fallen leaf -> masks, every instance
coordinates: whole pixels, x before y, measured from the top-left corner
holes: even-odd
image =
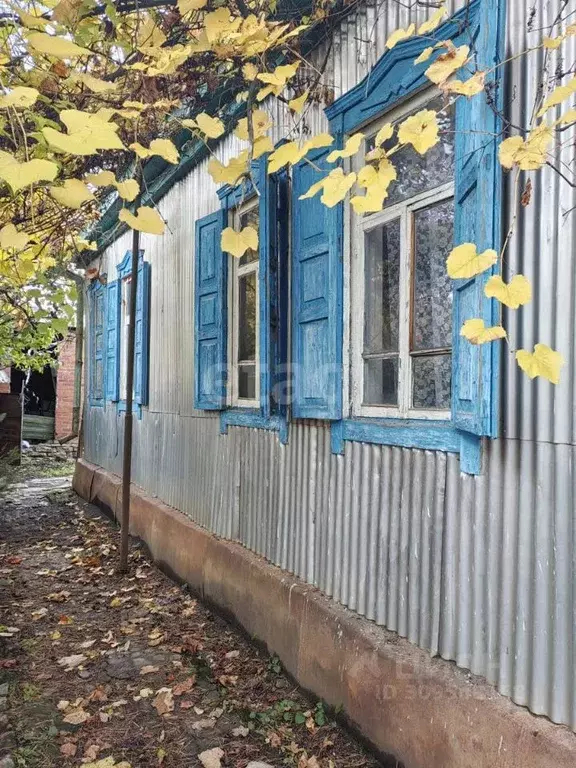
[[[225,656],[226,659],[233,659],[238,658],[240,654],[240,650],[233,650],[226,653]]]
[[[174,710],[174,702],[172,692],[170,688],[161,688],[158,692],[152,703],[154,707],[159,715],[164,715]]]
[[[249,727],[241,726],[232,730],[232,735],[236,737],[247,737],[250,731]]]
[[[201,730],[213,728],[217,722],[215,718],[205,718],[207,719],[202,719],[195,722],[191,725],[191,730]]]
[[[79,707],[74,709],[67,713],[63,720],[65,722],[71,724],[77,725],[81,724],[85,722],[91,717],[90,713],[86,712],[83,708]]]
[[[48,611],[48,609],[44,607],[39,609],[32,612],[31,615],[34,621],[36,621],[42,618],[47,615]]]
[[[72,742],[66,742],[60,746],[60,752],[61,754],[67,757],[75,757],[77,750],[77,745]]]
[[[77,667],[87,660],[87,657],[82,654],[78,654],[60,658],[57,663],[62,666],[68,671],[73,669]]]
[[[172,690],[173,696],[180,696],[190,691],[194,685],[196,681],[195,676],[191,676],[185,680],[175,686]]]
[[[159,671],[159,667],[150,665],[144,665],[140,670],[140,675],[144,675],[151,674],[155,673]]]
[[[221,768],[221,759],[224,755],[224,751],[219,747],[215,747],[198,754],[198,758],[204,768]]]

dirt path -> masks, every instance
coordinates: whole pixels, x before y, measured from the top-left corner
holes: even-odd
[[[159,572],[136,543],[132,543],[130,575],[121,578],[116,573],[118,530],[93,507],[81,502],[61,481],[50,484],[33,482],[12,491],[10,498],[0,501],[0,697],[0,768],[41,768],[83,765],[94,768],[162,766],[166,768],[292,766],[300,768],[374,768],[380,764],[335,722],[321,702],[309,701],[285,676],[277,659],[264,655],[240,633]]]

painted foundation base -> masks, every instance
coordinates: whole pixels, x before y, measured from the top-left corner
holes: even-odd
[[[190,585],[206,599],[234,617],[248,633],[266,644],[269,650],[278,655],[288,672],[304,687],[333,706],[341,705],[358,731],[381,752],[394,756],[408,768],[576,768],[576,734],[511,703],[486,683],[441,660],[430,658],[426,653],[328,599],[318,591],[234,543],[219,539],[191,522],[184,515],[133,486],[131,496],[131,533],[145,541],[157,563]],[[81,497],[120,515],[120,478],[85,461],[77,461],[73,487]]]

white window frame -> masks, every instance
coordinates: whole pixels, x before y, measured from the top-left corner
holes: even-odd
[[[228,346],[230,353],[228,364],[228,383],[227,400],[230,407],[260,408],[260,332],[259,319],[260,309],[259,266],[259,257],[247,265],[241,265],[239,259],[229,254],[228,304],[229,308],[229,333]],[[255,399],[241,398],[238,393],[238,384],[239,368],[242,361],[238,361],[239,335],[239,279],[253,273],[255,274],[256,288],[256,330],[255,379]],[[239,232],[241,217],[248,211],[258,207],[260,198],[254,197],[231,211],[229,217],[231,226]]]
[[[414,196],[370,215],[357,215],[347,204],[345,270],[345,305],[349,310],[346,315],[344,359],[349,361],[348,390],[344,392],[350,417],[402,418],[430,420],[449,420],[451,415],[450,409],[419,409],[411,407],[412,393],[412,359],[417,356],[410,354],[411,311],[413,286],[412,281],[414,256],[412,247],[414,213],[433,204],[454,198],[454,182],[452,181],[433,189]],[[399,288],[398,406],[368,405],[363,404],[364,390],[364,330],[365,286],[364,255],[365,233],[381,225],[400,217],[401,241]],[[437,94],[429,88],[427,91],[365,127],[365,143],[387,122],[395,122],[421,108]],[[356,156],[353,170],[358,171],[364,164],[364,154],[360,153]]]
[[[129,310],[129,293],[126,286],[131,285],[132,281],[131,274],[121,278],[120,329],[120,356],[119,379],[119,400],[122,402],[126,400],[127,392],[127,368],[128,330],[130,317]]]

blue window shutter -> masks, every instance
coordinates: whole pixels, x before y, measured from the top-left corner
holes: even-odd
[[[327,172],[335,166],[326,163],[326,156],[331,150],[326,148],[308,156],[311,162],[303,161],[293,168],[292,285],[292,338],[293,384],[292,413],[295,418],[341,419],[342,409],[342,203],[330,208],[322,205],[319,195],[303,201],[298,199],[320,176],[315,168]]]
[[[259,331],[260,369],[260,403],[262,415],[267,418],[271,415],[271,396],[272,374],[274,370],[274,360],[271,335],[272,306],[274,287],[273,283],[277,225],[276,220],[277,209],[276,205],[277,187],[276,176],[267,174],[267,163],[264,157],[257,163],[257,173],[259,196]]]
[[[105,293],[104,288],[100,283],[92,288],[92,307],[91,362],[92,367],[91,382],[91,404],[102,405],[104,396],[105,384],[104,345],[105,301]]]
[[[117,280],[108,283],[107,288],[107,313],[106,336],[106,399],[116,403],[119,399],[120,327],[120,313],[121,309],[120,298],[120,282]]]
[[[195,388],[194,404],[196,409],[215,410],[224,408],[226,399],[226,345],[227,323],[226,308],[227,260],[221,250],[220,243],[225,211],[219,211],[196,221],[195,258]]]
[[[149,262],[140,261],[138,269],[135,326],[134,371],[134,400],[139,405],[148,405],[149,391],[149,367],[150,319],[150,287],[151,271]]]
[[[500,79],[497,94],[494,86],[490,97],[496,100],[496,110],[489,102],[484,92],[470,99],[458,99],[456,110],[455,224],[455,246],[467,242],[475,244],[480,252],[488,248],[499,250],[501,233],[502,175],[497,154],[501,124],[496,112],[501,104],[503,87]],[[466,320],[473,317],[483,318],[487,327],[499,322],[497,303],[484,295],[484,286],[493,271],[488,271],[471,279],[454,281],[452,419],[456,427],[472,435],[496,437],[498,432],[498,376],[500,347],[497,343],[474,346],[460,335],[460,329]],[[488,0],[483,9],[476,45],[478,69],[491,71],[502,57],[503,4],[493,0]],[[498,78],[503,75],[498,69]]]

